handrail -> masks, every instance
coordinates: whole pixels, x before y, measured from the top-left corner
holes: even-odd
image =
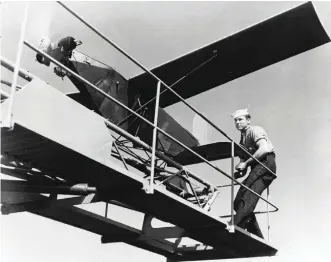
[[[134,58],[112,41],[109,39],[98,30],[86,21],[72,10],[63,3],[59,1],[56,2],[58,3],[74,16],[88,27],[107,42],[135,64],[146,72],[163,85],[176,96],[178,97],[180,101],[184,103],[187,106],[193,111],[201,117],[213,127],[228,139],[232,142],[233,142],[245,152],[253,159],[261,165],[272,174],[276,177],[277,177],[275,173],[257,159],[247,151],[244,147],[237,143],[223,131],[219,128],[205,116],[197,110],[187,102],[178,94],[158,77],[148,69],[145,67]]]
[[[5,67],[7,69],[13,72],[15,67],[12,61],[9,60],[1,56],[0,57],[0,62],[1,66]],[[29,72],[21,68],[19,68],[18,75],[24,79],[28,81],[32,81],[31,80],[36,77],[35,76]]]
[[[264,201],[268,203],[278,211],[279,209],[274,205],[246,186],[230,176],[225,172],[212,164],[207,160],[179,141],[146,119],[138,114],[134,111],[114,98],[98,88],[94,85],[80,76],[76,73],[59,62],[55,59],[31,44],[25,40],[23,43],[36,52],[44,56],[48,59],[55,64],[68,72],[72,75],[92,88],[118,105],[124,108],[145,122],[177,143],[198,157],[210,166],[232,180],[233,180]],[[182,167],[177,169],[183,169],[188,171],[192,177],[194,177],[198,181],[211,187],[216,188],[205,180],[195,175],[193,175],[194,173],[186,168],[183,167],[175,162],[177,167]],[[144,147],[151,152],[153,151],[148,145],[147,149],[145,144],[131,136],[130,139],[134,141]],[[108,121],[106,122],[113,128],[117,130],[121,129],[112,123]],[[166,157],[160,153],[156,155],[164,160]],[[169,162],[169,158],[165,161]],[[129,134],[126,134],[127,138]],[[175,161],[170,161],[173,163]]]
[[[161,82],[158,82],[157,85],[157,97],[155,106],[156,110],[154,110],[154,124],[152,142],[152,150],[151,165],[150,184],[149,188],[147,191],[147,193],[152,194],[154,193],[154,183],[155,163],[155,157],[157,138],[157,130],[158,116],[158,112],[160,112],[156,109],[159,107],[159,99],[161,86]]]
[[[18,44],[18,50],[16,56],[16,62],[13,74],[13,78],[12,83],[10,96],[8,98],[8,110],[7,115],[4,119],[3,122],[3,126],[10,128],[13,128],[13,121],[12,123],[13,118],[12,116],[14,101],[14,96],[16,91],[17,79],[18,77],[21,58],[21,56],[23,48],[23,44],[26,28],[26,24],[28,16],[28,11],[29,3],[25,3],[24,15],[23,17],[21,29],[20,36]]]
[[[275,210],[269,211],[271,210],[267,211],[256,211],[252,213],[257,214],[265,214],[277,212],[279,210]],[[222,218],[228,218],[232,216],[230,215],[224,215],[222,216],[218,216]]]
[[[7,98],[11,95],[9,93],[1,89],[0,90],[0,94],[6,98]]]
[[[6,85],[10,87],[12,86],[12,83],[8,81],[2,79],[0,80],[1,84],[2,84]],[[23,88],[23,86],[16,84],[16,89],[18,90]]]

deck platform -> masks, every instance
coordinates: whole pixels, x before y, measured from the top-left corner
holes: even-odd
[[[27,99],[22,89],[21,99],[16,99],[22,103],[19,107],[15,107],[13,112],[15,122],[13,130],[3,127],[1,129],[1,154],[18,160],[44,171],[48,174],[71,183],[85,183],[96,188],[101,193],[98,201],[117,201],[145,214],[175,225],[175,227],[163,229],[138,230],[126,225],[87,211],[73,205],[60,204],[61,200],[51,200],[38,193],[24,192],[6,187],[7,183],[2,183],[1,197],[3,205],[20,209],[20,205],[30,202],[26,207],[26,211],[86,230],[102,236],[102,243],[122,242],[160,254],[175,261],[238,258],[262,256],[273,256],[278,251],[263,240],[237,227],[234,233],[229,232],[223,219],[213,215],[169,191],[162,186],[155,186],[154,194],[148,194],[144,191],[148,185],[148,181],[138,174],[128,170],[114,162],[105,159],[105,151],[99,152],[95,150],[91,153],[74,144],[63,142],[53,132],[51,136],[48,132],[39,132],[37,126],[28,121],[24,121],[19,117],[24,115],[22,111],[26,112],[31,104],[39,102]],[[177,247],[171,242],[167,238],[186,236],[204,244],[206,246]],[[93,113],[84,125],[91,124],[97,115]],[[84,136],[93,137],[93,133],[87,134],[94,128],[86,127]],[[70,98],[59,96],[59,102]],[[45,203],[39,207],[32,203]],[[86,117],[91,112],[86,109]],[[43,92],[48,92],[46,87]],[[26,88],[26,96],[29,92]],[[66,128],[62,125],[57,127]]]

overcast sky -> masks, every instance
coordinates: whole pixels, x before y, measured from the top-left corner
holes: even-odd
[[[239,135],[228,115],[235,110],[249,106],[252,116],[252,123],[265,128],[276,149],[278,179],[271,185],[271,201],[279,207],[280,211],[271,215],[271,243],[280,251],[276,257],[255,259],[260,261],[328,261],[330,257],[331,229],[331,218],[329,189],[331,182],[329,163],[331,155],[331,73],[331,43],[286,60],[235,80],[188,100],[195,108],[201,111],[232,137],[239,140]],[[115,2],[90,3],[85,2],[76,2],[67,4],[150,69],[179,56],[300,4],[300,2]],[[165,261],[164,257],[120,243],[101,245],[99,236],[50,220],[27,213],[21,213],[1,217],[1,262],[18,261],[98,261]],[[29,21],[26,38],[36,44],[42,36],[47,35],[54,41],[69,35],[84,42],[78,49],[114,67],[128,79],[141,71],[125,59],[56,3],[30,3]],[[15,61],[24,4],[4,2],[2,6],[1,21],[1,55]],[[22,67],[41,77],[60,90],[66,92],[76,90],[68,80],[63,81],[54,75],[52,69],[36,63],[33,52],[24,47],[22,58]],[[191,132],[194,114],[178,102],[166,110]],[[314,6],[327,32],[331,36],[331,2],[316,2]],[[140,215],[129,215],[126,211],[111,208],[110,215],[137,227],[141,221]],[[225,183],[226,179],[200,165],[191,167],[194,171],[215,184]],[[215,204],[214,214],[229,212],[229,197],[224,190]],[[208,136],[210,142],[225,140],[216,132],[210,129]],[[96,204],[88,208],[102,214],[104,205]],[[2,78],[11,81],[12,74],[2,68]],[[266,236],[266,217],[259,217],[263,231]],[[228,167],[230,162],[218,161],[220,166]],[[257,208],[264,209],[265,204],[259,204]]]

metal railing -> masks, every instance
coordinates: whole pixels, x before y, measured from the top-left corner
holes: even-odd
[[[132,114],[139,118],[153,128],[153,142],[151,147],[109,121],[105,118],[105,123],[113,130],[129,140],[134,142],[152,153],[151,172],[149,189],[145,191],[148,193],[153,193],[154,189],[154,162],[156,156],[180,170],[182,170],[201,183],[217,191],[217,188],[204,179],[200,178],[191,171],[156,150],[156,140],[157,132],[159,132],[166,136],[196,156],[202,161],[231,180],[231,220],[230,231],[234,233],[234,226],[233,222],[234,214],[233,204],[234,196],[234,185],[240,185],[267,203],[267,213],[279,211],[277,207],[261,196],[249,188],[238,181],[234,177],[234,147],[235,145],[240,148],[254,160],[261,165],[268,171],[276,177],[276,174],[248,152],[244,147],[237,143],[206,117],[195,109],[170,87],[154,74],[126,52],[91,25],[61,2],[57,2],[73,15],[77,18],[98,35],[115,48],[131,61],[146,72],[152,77],[157,80],[157,86],[156,103],[154,119],[154,123],[152,123],[131,109],[86,80],[76,73],[30,43],[25,40],[20,42],[19,49],[22,44],[23,43],[36,52],[47,58],[52,62],[78,79],[94,90],[106,97],[113,102],[122,107]],[[194,112],[204,119],[208,123],[224,136],[231,142],[231,176],[188,147],[158,127],[157,124],[158,115],[157,113],[158,109],[161,85],[174,94],[182,102]],[[271,205],[275,210],[269,211],[269,205]],[[22,28],[23,34],[24,35],[25,24]],[[18,74],[16,73],[13,78],[17,78]],[[14,79],[12,83],[16,83],[16,79]],[[269,195],[269,187],[267,193],[268,191],[267,199]],[[17,73],[19,69],[15,67]]]
[[[23,47],[23,43],[26,29],[26,24],[28,16],[28,3],[25,3],[24,16],[22,22],[20,37],[19,41],[17,54],[16,57],[16,62],[13,77],[10,96],[8,97],[9,101],[9,108],[7,114],[7,116],[3,119],[2,124],[5,127],[12,128],[13,126],[12,119],[13,119],[12,115],[12,111],[14,100],[14,96],[16,91],[16,87],[19,70],[20,65],[20,61]]]

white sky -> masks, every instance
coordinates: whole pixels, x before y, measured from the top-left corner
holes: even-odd
[[[329,246],[331,242],[331,219],[329,189],[331,178],[328,164],[331,154],[331,103],[331,43],[245,76],[188,100],[196,108],[201,111],[233,138],[240,138],[228,115],[236,109],[250,106],[253,124],[264,126],[276,148],[278,171],[278,179],[271,185],[271,199],[281,210],[271,216],[271,242],[280,251],[276,257],[257,259],[253,261],[326,261],[331,254]],[[117,2],[102,2],[97,3],[75,2],[68,5],[149,68],[165,62],[295,6],[301,2],[151,2],[147,3]],[[123,244],[100,245],[100,237],[78,229],[27,213],[21,213],[1,217],[1,261],[92,261],[165,261],[164,257]],[[140,72],[137,68],[125,60],[111,47],[86,28],[57,4],[40,2],[30,4],[29,23],[26,38],[35,44],[44,34],[49,34],[52,40],[71,35],[83,42],[80,50],[114,67],[127,78]],[[15,62],[22,13],[22,3],[4,3],[2,5],[1,22],[1,55]],[[25,46],[22,58],[22,67],[47,80],[52,85],[62,91],[74,91],[69,81],[57,78],[50,69],[35,62],[34,53]],[[166,110],[190,131],[194,115],[181,104],[176,104]],[[318,2],[314,5],[327,31],[331,36],[331,2]],[[220,184],[226,182],[223,178],[203,166],[194,166],[194,171],[213,183]],[[117,219],[139,226],[140,218],[113,208],[109,213]],[[215,204],[215,213],[230,209],[227,192],[223,192]],[[211,130],[208,135],[211,141],[223,141],[222,136]],[[12,74],[3,68],[2,73],[3,79],[11,81]],[[103,212],[101,204],[90,207],[97,212]],[[265,235],[265,217],[259,217]],[[228,163],[219,162],[221,166],[228,167]],[[263,209],[266,205],[260,204],[258,208]]]

